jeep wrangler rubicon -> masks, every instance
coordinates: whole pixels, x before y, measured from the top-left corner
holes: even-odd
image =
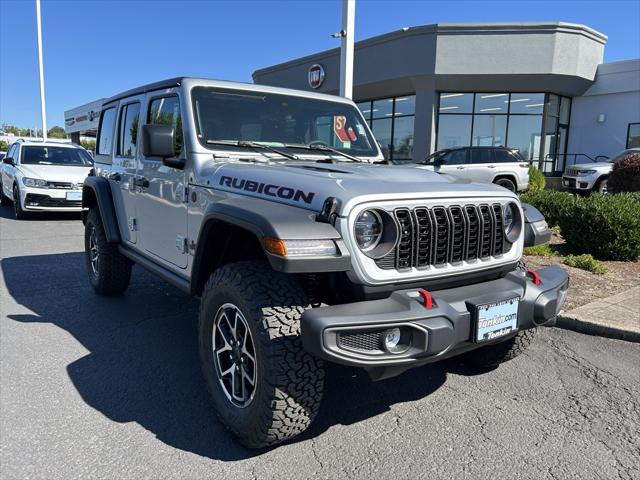
[[[223,424],[247,447],[261,447],[282,442],[306,430],[317,414],[323,391],[323,361],[365,368],[374,380],[395,376],[411,368],[461,354],[472,365],[494,365],[517,356],[531,341],[538,326],[552,324],[564,303],[569,278],[563,269],[551,266],[531,273],[519,267],[523,246],[548,241],[549,231],[541,214],[504,188],[470,183],[416,168],[384,165],[380,148],[354,102],[334,96],[255,85],[179,77],[128,91],[106,100],[101,113],[94,168],[83,186],[86,262],[89,280],[98,294],[115,295],[127,290],[133,264],[137,264],[200,300],[198,331],[202,371],[215,408]]]

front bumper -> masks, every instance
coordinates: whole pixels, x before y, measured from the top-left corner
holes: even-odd
[[[474,343],[475,306],[509,298],[519,297],[518,316],[518,331],[554,323],[557,315],[564,305],[569,279],[565,269],[555,266],[538,269],[539,284],[535,283],[532,276],[523,271],[514,271],[499,279],[465,286],[431,292],[433,303],[432,308],[426,308],[419,301],[419,295],[416,289],[395,291],[389,298],[309,309],[303,315],[301,321],[301,333],[305,349],[314,355],[329,361],[370,369],[391,368],[401,372],[409,368],[445,358],[492,343],[498,343],[512,337],[515,333],[502,337],[495,341]],[[411,338],[410,347],[404,353],[394,354],[384,351],[379,340],[381,331],[399,326]]]
[[[23,209],[29,211],[41,211],[78,212],[82,210],[82,192],[77,190],[62,189],[32,188],[23,186],[20,190],[20,199]]]
[[[593,189],[598,178],[598,175],[575,176],[563,175],[562,178],[562,187],[568,190],[573,190],[588,191]]]

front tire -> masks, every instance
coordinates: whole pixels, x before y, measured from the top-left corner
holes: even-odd
[[[5,196],[3,187],[0,183],[0,206],[7,206],[11,204],[11,200],[9,197]]]
[[[309,303],[300,285],[288,275],[273,271],[265,262],[239,262],[221,267],[211,275],[202,293],[199,320],[199,342],[202,370],[218,416],[222,422],[247,448],[259,448],[283,442],[305,431],[311,424],[319,409],[323,391],[324,371],[320,360],[310,355],[303,349],[300,334],[300,318]]]
[[[605,178],[598,181],[596,189],[597,192],[603,194],[607,194],[608,192],[608,180],[609,179]]]
[[[90,282],[96,292],[102,295],[114,295],[123,293],[128,287],[130,282],[132,263],[118,251],[117,245],[107,241],[101,218],[99,213],[95,208],[88,211],[85,227],[85,262]]]
[[[537,329],[533,329],[523,330],[519,331],[515,336],[505,341],[500,343],[479,348],[463,354],[462,359],[464,363],[470,367],[477,368],[490,368],[495,367],[520,355],[527,349],[535,337]]]
[[[13,190],[13,199],[14,215],[17,220],[23,220],[28,218],[28,214],[22,207],[20,200],[20,194],[17,185],[14,185]]]

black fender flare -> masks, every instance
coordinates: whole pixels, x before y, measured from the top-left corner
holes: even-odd
[[[198,278],[199,270],[206,268],[201,262],[207,242],[207,235],[215,234],[214,225],[219,222],[230,224],[243,229],[256,236],[264,251],[266,257],[274,270],[290,273],[311,273],[345,271],[352,269],[350,255],[340,235],[333,225],[315,221],[316,213],[302,208],[250,197],[229,198],[209,205],[202,219],[194,256],[192,278]],[[269,237],[287,240],[303,239],[334,240],[339,254],[334,257],[325,256],[292,258],[276,256],[264,250],[263,238]]]
[[[83,188],[82,203],[84,213],[88,209],[97,205],[105,231],[106,238],[109,243],[120,243],[121,239],[113,198],[109,182],[106,178],[93,176],[85,178]],[[86,221],[86,216],[83,212],[83,221]]]

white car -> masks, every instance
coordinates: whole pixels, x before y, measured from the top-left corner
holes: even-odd
[[[513,192],[525,190],[528,186],[529,178],[528,168],[529,164],[517,150],[504,147],[458,147],[449,149],[440,150],[430,155],[418,168],[428,169],[442,174],[446,174],[467,179],[473,182],[497,184]]]
[[[12,144],[2,162],[0,171],[1,181],[1,204],[8,205],[12,200],[16,218],[21,219],[26,217],[30,211],[47,211],[70,212],[82,210],[82,185],[93,165],[93,160],[87,151],[80,146],[56,142],[19,141]]]
[[[562,184],[565,189],[573,191],[583,191],[581,192],[595,191],[606,194],[608,178],[615,162],[632,153],[640,153],[640,148],[631,148],[623,151],[614,157],[603,162],[580,164],[575,164],[567,167],[562,178]]]

